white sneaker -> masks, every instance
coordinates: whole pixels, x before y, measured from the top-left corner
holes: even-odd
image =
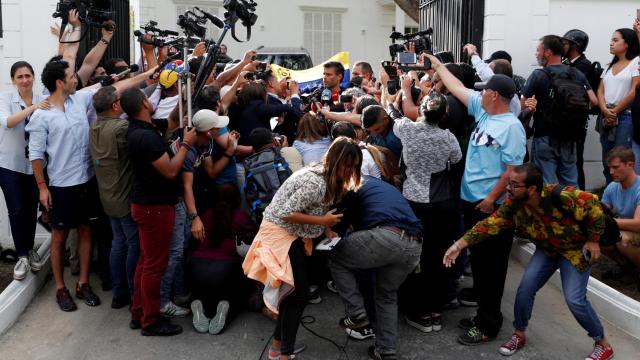
[[[42,267],[43,266],[42,261],[37,251],[33,249],[29,251],[28,256],[29,264],[31,268],[31,271],[36,272],[40,271]]]
[[[192,321],[193,326],[198,333],[207,333],[209,328],[210,320],[204,313],[203,306],[200,300],[194,300],[190,305],[193,316]]]
[[[23,280],[31,269],[28,258],[26,257],[19,257],[19,258],[14,268],[14,272],[13,277],[14,279],[19,281]]]
[[[185,308],[176,305],[172,302],[169,302],[163,306],[160,310],[160,312],[164,315],[171,317],[183,317],[189,314],[189,310]]]

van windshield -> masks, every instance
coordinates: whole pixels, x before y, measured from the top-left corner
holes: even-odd
[[[303,54],[257,54],[256,58],[257,60],[271,64],[275,64],[291,70],[302,70],[310,68],[311,64],[307,55]]]

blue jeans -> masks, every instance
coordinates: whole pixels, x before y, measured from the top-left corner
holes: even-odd
[[[185,278],[184,271],[185,232],[186,214],[186,207],[181,197],[175,208],[175,220],[174,229],[169,251],[169,259],[167,269],[162,279],[160,293],[160,303],[161,307],[172,301],[172,295],[183,295]]]
[[[619,145],[624,145],[632,149],[633,129],[632,117],[630,111],[625,111],[618,114],[618,126],[611,130],[601,132],[600,139],[602,150],[603,171],[607,184],[612,181],[609,171],[607,160],[607,156],[610,150]],[[600,116],[597,121],[601,121]]]
[[[598,317],[586,297],[588,280],[590,276],[591,269],[580,272],[564,257],[551,258],[540,250],[536,250],[525,271],[517,292],[514,308],[514,328],[521,331],[525,330],[531,317],[534,300],[536,293],[548,280],[554,274],[555,270],[559,268],[565,300],[571,312],[582,327],[587,331],[589,336],[597,341],[604,339],[604,330]]]
[[[110,263],[111,279],[114,299],[122,299],[128,297],[133,300],[134,280],[135,272],[140,252],[140,248],[138,234],[138,227],[130,214],[120,218],[110,217],[110,221],[113,235],[109,265]]]
[[[11,232],[16,250],[17,256],[27,256],[29,250],[33,249],[36,226],[36,222],[38,201],[38,193],[34,176],[21,173],[0,167],[0,187],[4,195],[9,217]]]
[[[376,315],[376,347],[381,354],[396,354],[396,348],[398,324],[397,319],[397,291],[409,274],[419,263],[422,250],[422,243],[384,228],[373,229],[354,232],[339,242],[329,255],[329,266],[334,280],[345,305],[347,316],[354,317],[365,313],[363,296],[358,289],[355,272],[356,269],[376,269],[376,286],[375,293]]]
[[[559,142],[547,136],[542,136],[533,139],[532,143],[531,154],[532,162],[542,170],[544,183],[549,183],[553,184],[557,183],[578,187],[577,157],[576,146],[575,142]]]

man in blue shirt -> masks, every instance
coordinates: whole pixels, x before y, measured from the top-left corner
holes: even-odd
[[[393,124],[394,122],[381,105],[370,105],[363,109],[362,118],[362,125],[369,135],[370,140],[373,144],[385,147],[395,154],[399,159],[402,152],[402,143],[398,137],[393,133]]]
[[[375,305],[376,309],[376,345],[369,348],[369,355],[375,359],[395,359],[397,334],[397,291],[408,275],[419,263],[422,248],[421,239],[421,222],[415,216],[408,202],[396,188],[386,182],[369,176],[365,176],[363,185],[356,193],[346,197],[344,203],[346,209],[341,226],[352,226],[354,231],[338,243],[330,254],[329,262],[332,275],[339,292],[345,304],[346,317],[340,320],[340,324],[352,338],[363,339],[374,336],[374,331],[370,324],[365,311],[363,296],[358,289],[355,270],[364,269],[376,269]]]
[[[461,197],[463,201],[465,228],[469,229],[478,221],[488,217],[503,201],[509,176],[515,166],[522,164],[526,149],[526,136],[523,126],[509,108],[510,102],[516,91],[515,84],[511,78],[500,74],[492,76],[488,82],[475,85],[483,91],[479,93],[468,89],[440,63],[436,57],[427,55],[434,69],[447,89],[468,108],[468,114],[476,119],[476,125],[469,142],[461,188]],[[512,232],[498,233],[493,239],[471,250],[472,257],[471,264],[474,282],[473,294],[478,306],[477,314],[474,318],[461,320],[459,326],[468,331],[457,339],[463,345],[475,345],[494,339],[502,326],[503,317],[500,308],[512,242]]]
[[[631,262],[636,271],[640,270],[640,243],[631,240],[637,238],[640,231],[640,180],[635,171],[635,156],[633,151],[625,146],[617,146],[609,152],[607,159],[610,174],[613,181],[605,188],[603,195],[602,202],[613,210],[619,216],[616,220],[622,236],[622,241],[618,242],[615,246],[602,248],[602,252],[623,267]],[[616,269],[607,275],[612,276],[617,276],[621,274],[620,269]],[[638,285],[640,288],[640,277],[637,278]]]

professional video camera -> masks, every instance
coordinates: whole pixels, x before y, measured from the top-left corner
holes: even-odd
[[[415,33],[403,34],[395,31],[391,33],[390,38],[392,39],[392,43],[389,47],[390,54],[393,60],[397,59],[399,53],[405,52],[408,48],[410,44],[413,44],[415,49],[415,53],[419,54],[423,52],[432,53],[432,43],[431,36],[433,33],[433,28],[429,28]],[[404,44],[396,44],[396,40],[404,40]]]
[[[137,37],[139,42],[153,45],[156,47],[164,47],[162,46],[172,45],[171,42],[176,42],[180,39],[168,39],[165,37],[172,36],[177,36],[180,34],[174,31],[168,30],[162,30],[157,28],[158,22],[151,20],[146,24],[139,27],[145,31],[143,32],[139,30],[134,31],[134,35]],[[144,36],[146,34],[152,34],[151,39],[145,39]]]
[[[61,0],[56,6],[56,11],[52,14],[53,18],[61,18],[62,20],[61,30],[68,24],[68,14],[70,10],[77,9],[80,21],[87,25],[100,28],[103,27],[103,22],[110,20],[114,17],[115,12],[110,11],[111,5],[111,0]]]
[[[179,15],[177,25],[181,27],[187,36],[196,36],[202,38],[204,38],[206,34],[206,29],[205,25],[207,21],[207,17],[199,16],[192,11],[188,10],[183,15]]]
[[[258,17],[255,13],[257,3],[252,0],[224,0],[223,6],[227,10],[224,15],[227,23],[231,25],[232,36],[237,42],[243,42],[235,36],[235,24],[239,19],[247,29],[247,42],[250,38],[251,34],[251,28],[256,22]]]

